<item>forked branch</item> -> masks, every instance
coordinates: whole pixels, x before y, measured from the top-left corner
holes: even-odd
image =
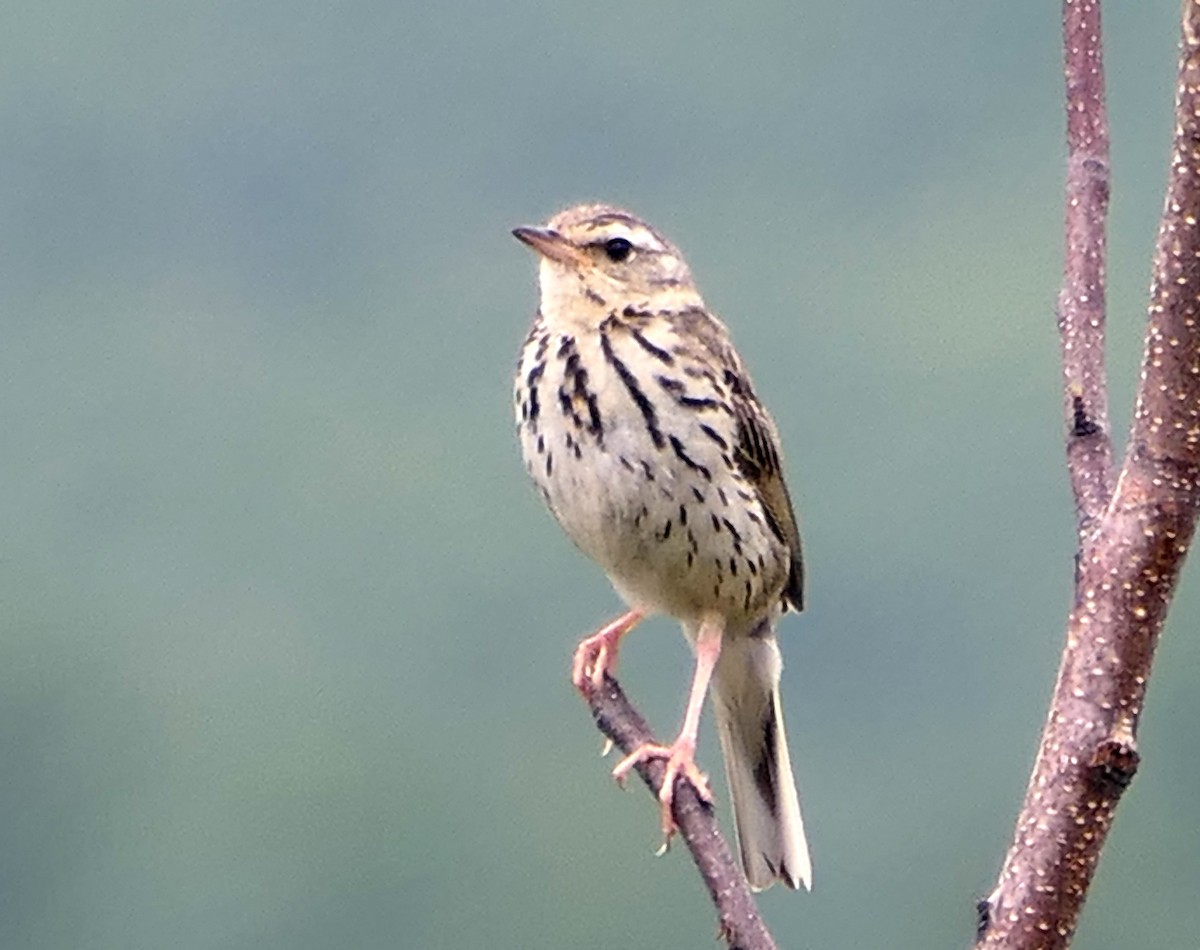
[[[1066,258],[1058,314],[1062,350],[1068,467],[1076,506],[1078,534],[1074,597],[1060,669],[1034,769],[997,887],[981,905],[977,949],[1062,950],[1069,946],[1119,799],[1138,768],[1137,732],[1153,655],[1195,527],[1200,503],[1200,0],[1185,0],[1170,180],[1156,248],[1147,334],[1134,422],[1119,477],[1113,471],[1104,362],[1105,231],[1109,185],[1108,136],[1104,100],[1099,0],[1064,0],[1063,13],[1069,149],[1065,224]],[[682,780],[676,790],[676,820],[718,909],[723,933],[731,947],[756,950],[775,947],[711,813]],[[587,698],[600,729],[627,753],[653,737],[612,678]],[[664,764],[654,759],[637,768],[649,787],[657,793]]]
[[[1155,647],[1195,528],[1200,494],[1200,332],[1197,301],[1200,279],[1200,0],[1185,1],[1173,152],[1167,196],[1156,249],[1146,343],[1134,422],[1122,468],[1113,489],[1103,366],[1104,223],[1108,172],[1098,0],[1066,0],[1063,8],[1070,156],[1068,166],[1067,256],[1060,312],[1068,425],[1068,460],[1080,528],[1074,598],[1060,670],[1034,770],[997,888],[981,906],[978,948],[1064,948],[1069,945],[1118,801],[1138,766],[1136,735]]]

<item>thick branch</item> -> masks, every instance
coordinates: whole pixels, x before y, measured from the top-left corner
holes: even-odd
[[[1014,838],[997,887],[984,908],[980,948],[1064,948],[1069,945],[1120,795],[1132,779],[1139,762],[1135,736],[1155,647],[1195,521],[1195,494],[1163,489],[1147,469],[1137,466],[1124,472],[1118,497],[1081,562],[1077,598],[1069,621],[1068,638],[1049,716]]]
[[[1059,949],[1070,942],[1120,795],[1138,766],[1136,735],[1154,652],[1195,527],[1200,497],[1200,338],[1197,297],[1200,284],[1200,0],[1186,0],[1174,147],[1168,194],[1157,245],[1147,339],[1134,423],[1120,478],[1109,505],[1081,539],[1075,595],[1060,672],[1035,767],[998,886],[982,907],[979,947]],[[1070,60],[1072,37],[1099,46],[1098,14],[1092,31],[1066,33]],[[1065,20],[1095,8],[1065,4]],[[1074,468],[1082,456],[1068,453],[1078,494]],[[1064,360],[1073,353],[1064,330]],[[1091,498],[1091,487],[1085,483],[1084,499]]]
[[[677,780],[674,798],[674,814],[682,838],[689,849],[718,913],[720,932],[732,950],[777,950],[777,946],[761,918],[744,876],[717,827],[711,808],[700,801],[690,783],[681,778]],[[593,690],[585,697],[600,730],[627,755],[643,743],[656,741],[645,721],[629,702],[617,682],[606,674],[602,688]],[[635,766],[638,774],[657,797],[665,766],[661,760],[653,759]]]
[[[1075,500],[1078,529],[1082,535],[1107,506],[1112,492],[1112,456],[1104,362],[1106,227],[1110,181],[1109,144],[1101,43],[1099,0],[1065,0],[1063,8],[1063,21],[1068,153],[1066,190],[1064,275],[1058,303],[1058,322],[1062,351],[1068,466]]]

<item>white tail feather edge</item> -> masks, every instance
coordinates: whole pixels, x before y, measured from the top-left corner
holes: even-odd
[[[780,880],[792,888],[812,888],[812,868],[786,738],[778,685],[783,662],[773,635],[741,637],[724,643],[714,676],[713,697],[718,733],[724,757],[742,863],[749,885],[761,890]]]

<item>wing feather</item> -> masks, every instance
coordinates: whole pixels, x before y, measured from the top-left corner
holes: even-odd
[[[723,372],[711,375],[714,383],[720,382],[728,393],[736,427],[736,439],[733,452],[734,463],[756,492],[769,525],[776,536],[788,549],[791,555],[789,575],[782,595],[786,605],[797,611],[804,609],[804,576],[801,541],[793,506],[783,475],[779,448],[780,440],[773,420],[755,395],[747,373],[731,343],[727,330],[722,322],[704,309],[698,307],[671,314],[670,318],[680,335],[707,351],[706,365],[716,363]]]
[[[734,460],[740,471],[755,489],[771,529],[791,553],[789,577],[783,592],[784,601],[798,612],[804,607],[804,577],[801,541],[792,503],[781,468],[777,436],[773,422],[753,396],[744,394],[739,398],[735,398],[733,406],[737,428],[737,442],[734,448]]]

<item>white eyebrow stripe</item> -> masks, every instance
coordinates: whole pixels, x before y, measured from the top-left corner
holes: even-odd
[[[596,242],[602,242],[616,238],[624,238],[636,247],[646,250],[661,252],[666,250],[665,245],[651,232],[644,228],[632,228],[620,221],[607,221],[595,226],[594,230],[598,232],[596,238]]]

